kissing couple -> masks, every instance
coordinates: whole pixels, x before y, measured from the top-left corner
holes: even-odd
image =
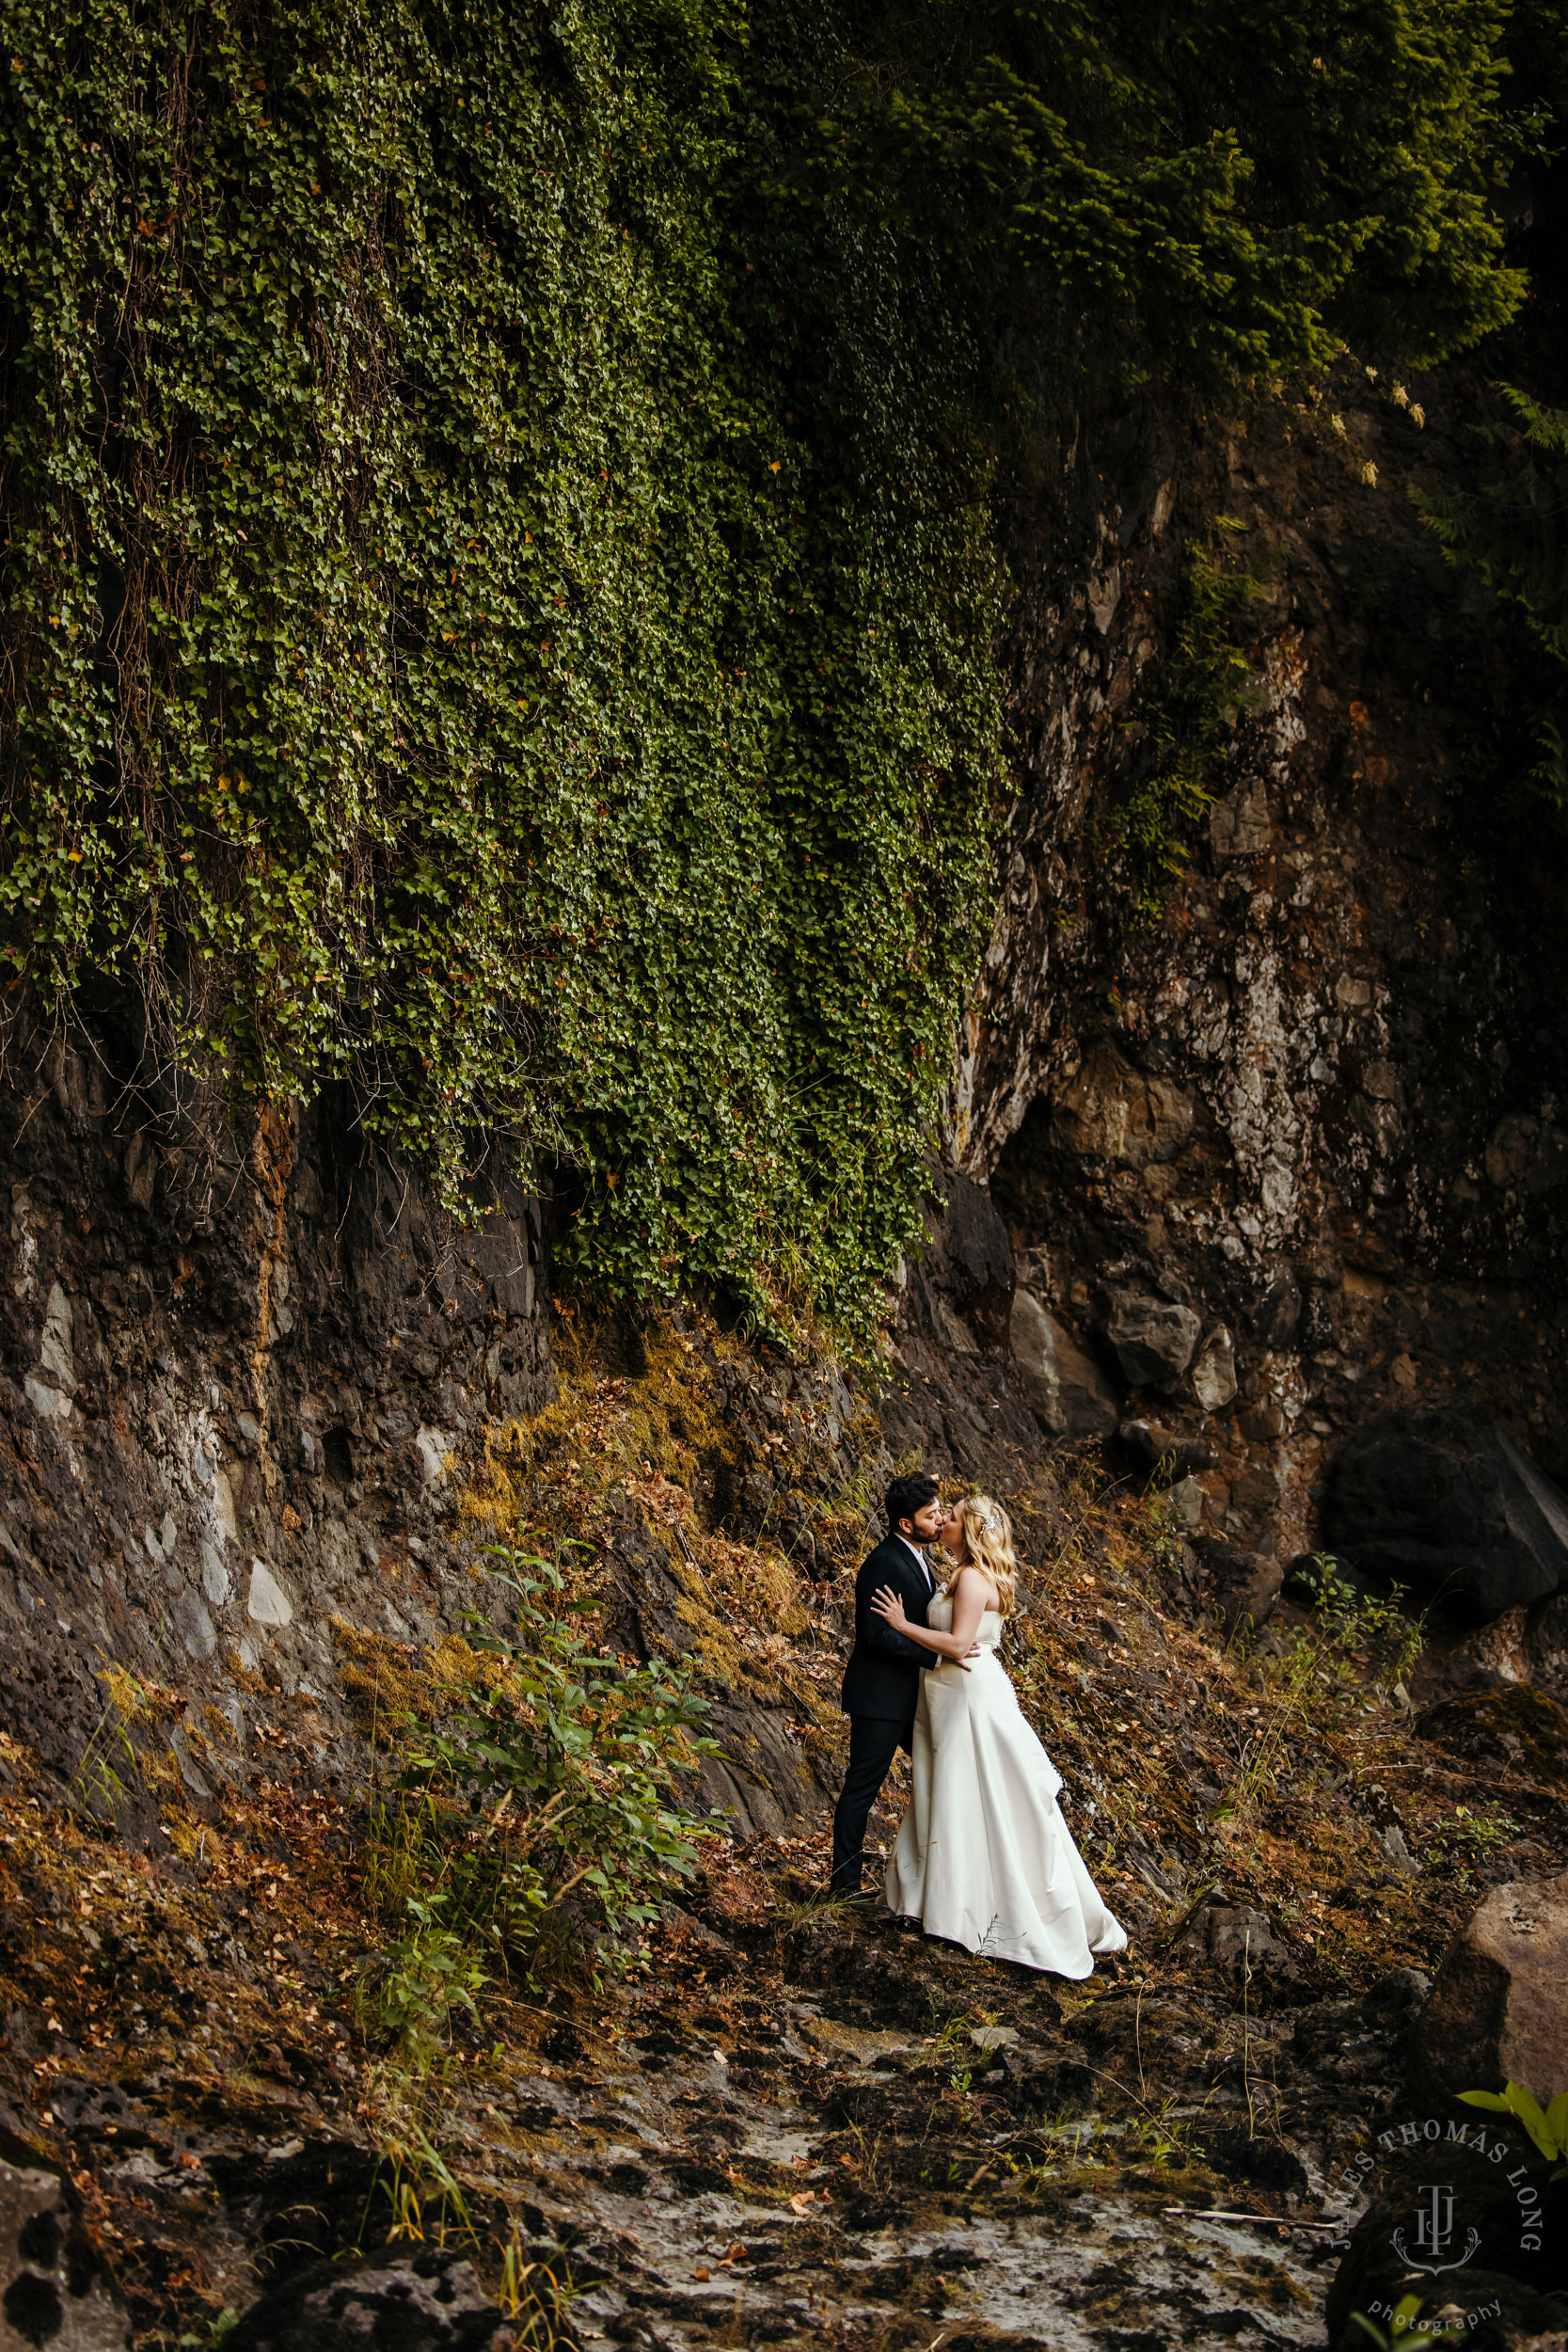
[[[1128,1939],[1097,1891],[1055,1802],[1062,1782],[1024,1715],[996,1651],[1016,1605],[1017,1565],[1009,1516],[990,1498],[973,1495],[944,1513],[934,1478],[915,1474],[895,1479],[886,1492],[888,1533],[856,1577],[855,1642],[844,1675],[841,1706],[850,1720],[850,1760],[835,1813],[832,1891],[875,1915],[883,1905],[860,1892],[865,1823],[898,1748],[911,1755],[912,1789],[885,1873],[885,1908],[965,1948],[1077,1980],[1091,1975],[1095,1959],[1123,1950]],[[940,1582],[924,1549],[935,1544],[943,1566]]]

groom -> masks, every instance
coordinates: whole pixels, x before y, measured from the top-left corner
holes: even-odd
[[[859,1570],[855,1590],[855,1639],[843,1679],[841,1708],[850,1720],[849,1763],[835,1813],[831,1893],[852,1897],[860,1893],[863,1840],[868,1815],[899,1747],[910,1754],[922,1669],[941,1661],[935,1656],[887,1625],[869,1606],[879,1587],[891,1585],[902,1602],[908,1619],[923,1627],[937,1585],[921,1547],[935,1540],[942,1520],[937,1481],[925,1474],[894,1479],[885,1495],[889,1533]]]

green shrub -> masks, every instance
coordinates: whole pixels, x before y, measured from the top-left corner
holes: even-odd
[[[537,1975],[543,1947],[569,1918],[595,1967],[624,1967],[637,1953],[673,1882],[691,1875],[703,1841],[718,1833],[722,1815],[692,1816],[678,1801],[679,1783],[716,1744],[702,1733],[707,1707],[686,1672],[656,1659],[643,1665],[591,1657],[584,1642],[540,1602],[560,1588],[559,1571],[523,1554],[502,1553],[516,1603],[517,1631],[506,1637],[476,1618],[471,1637],[487,1662],[483,1677],[448,1722],[411,1734],[404,1761],[400,1864],[384,1877],[414,1922],[399,1966],[409,2012],[441,2013],[479,1986],[462,1976],[456,1953],[487,1954],[493,1966]]]

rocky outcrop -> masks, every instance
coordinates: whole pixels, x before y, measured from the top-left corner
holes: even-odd
[[[1013,711],[1022,750],[996,928],[968,1022],[952,1102],[953,1146],[966,1173],[990,1184],[1040,1308],[1095,1353],[1125,1420],[1151,1412],[1213,1453],[1200,1478],[1204,1525],[1233,1542],[1288,1559],[1315,1543],[1325,1469],[1354,1431],[1389,1411],[1452,1404],[1501,1427],[1548,1474],[1567,1467],[1568,1369],[1561,1306],[1568,1230],[1567,1076],[1551,914],[1515,866],[1502,873],[1459,792],[1459,763],[1493,712],[1485,601],[1445,567],[1407,493],[1464,484],[1478,464],[1474,389],[1459,373],[1402,388],[1359,374],[1339,379],[1317,410],[1274,405],[1243,421],[1138,414],[1081,430],[1056,485],[1021,495],[1013,515]],[[1243,665],[1224,686],[1210,810],[1194,827],[1169,816],[1159,919],[1139,915],[1119,813],[1145,786],[1195,558],[1253,581],[1215,645]],[[1123,1343],[1128,1296],[1168,1310],[1169,1343],[1150,1353]]]
[[[339,1693],[335,1624],[413,1644],[456,1627],[475,1590],[447,1543],[455,1509],[451,1470],[485,1419],[536,1411],[553,1395],[538,1200],[504,1189],[469,1228],[438,1216],[411,1174],[372,1149],[326,1102],[289,1119],[266,1111],[243,1131],[222,1119],[164,1113],[131,1083],[114,1083],[107,1049],[69,1051],[55,1041],[29,1092],[0,1096],[0,1157],[9,1196],[9,1270],[0,1295],[0,1621],[9,1669],[8,1725],[71,1781],[106,1721],[104,1674],[123,1676],[121,1719],[143,1683],[178,1691],[183,1709],[171,1749],[192,1795],[239,1767],[248,1688],[269,1682],[314,1706],[323,1749],[352,1735]],[[138,1801],[88,1758],[88,1772],[127,1826]]]
[[[1525,2085],[1544,2104],[1564,2087],[1568,2067],[1568,1874],[1539,1883],[1515,1883],[1494,1889],[1465,1926],[1446,1955],[1412,2037],[1410,2062],[1412,2087],[1419,2096],[1434,2097],[1465,2090],[1501,2091],[1510,2081]]]
[[[1248,2009],[1262,2010],[1311,1996],[1310,1971],[1304,1970],[1300,1955],[1277,1935],[1267,1915],[1254,1908],[1230,1904],[1217,1891],[1195,1915],[1179,1940],[1179,1948],[1203,1959]]]
[[[1386,1417],[1354,1435],[1333,1463],[1323,1515],[1323,1538],[1359,1572],[1404,1587],[1420,1606],[1435,1604],[1458,1625],[1482,1625],[1557,1592],[1568,1570],[1568,1500],[1498,1431],[1486,1429],[1464,1413],[1450,1409]]]
[[[1029,1289],[1021,1288],[1014,1298],[1008,1337],[1024,1394],[1042,1429],[1054,1438],[1070,1442],[1108,1436],[1117,1426],[1117,1394],[1103,1374]]]

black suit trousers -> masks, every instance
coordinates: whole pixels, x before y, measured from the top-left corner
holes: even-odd
[[[854,1893],[861,1887],[864,1834],[869,1812],[884,1782],[898,1748],[912,1754],[913,1716],[902,1721],[858,1715],[850,1716],[849,1761],[833,1820],[833,1854],[831,1887],[835,1894]]]

